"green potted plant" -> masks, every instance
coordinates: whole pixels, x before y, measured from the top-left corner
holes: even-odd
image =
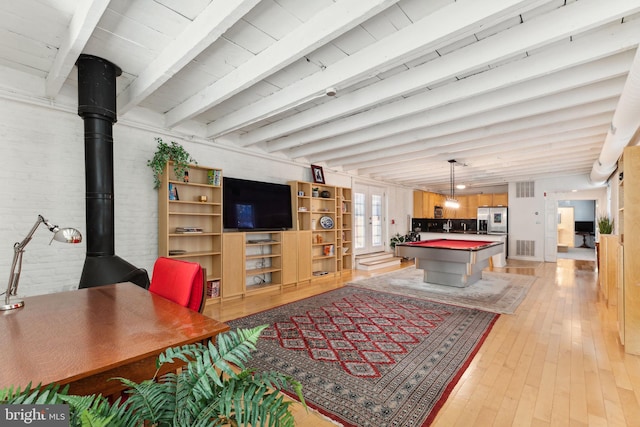
[[[289,407],[293,402],[286,401],[279,391],[287,385],[292,387],[306,409],[300,383],[290,377],[274,372],[257,373],[243,366],[265,326],[250,329],[240,329],[222,334],[217,337],[217,347],[210,342],[207,346],[201,343],[168,349],[158,357],[157,365],[182,361],[186,365],[177,373],[173,372],[138,383],[122,378],[117,378],[128,387],[126,400],[119,398],[112,402],[100,395],[80,396],[68,395],[68,388],[53,384],[43,387],[10,388],[0,389],[0,404],[69,404],[70,426],[94,427],[99,426],[117,427],[122,426],[213,426],[294,426],[294,419]],[[232,363],[239,369],[234,369]]]
[[[185,149],[179,144],[172,141],[168,144],[164,143],[161,137],[155,138],[157,145],[157,149],[152,159],[147,161],[147,165],[152,169],[154,176],[154,188],[159,189],[161,182],[161,176],[168,162],[173,161],[173,167],[176,177],[180,178],[184,177],[189,168],[189,164],[198,164]]]
[[[613,234],[614,220],[605,215],[601,215],[603,216],[598,217],[597,223],[598,225],[599,233],[602,234]]]
[[[394,254],[396,251],[396,245],[400,243],[403,243],[407,241],[407,237],[408,236],[397,233],[391,237],[390,242],[390,247],[394,250]]]

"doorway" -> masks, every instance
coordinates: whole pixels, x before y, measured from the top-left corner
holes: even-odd
[[[558,252],[564,252],[564,248],[571,248],[575,246],[574,242],[575,228],[574,221],[575,223],[575,214],[573,206],[565,207],[558,206],[558,225],[557,229],[558,237]]]
[[[386,238],[384,235],[384,213],[386,209],[386,205],[384,189],[376,186],[360,184],[354,184],[353,202],[354,210],[354,222],[353,226],[355,255],[384,251]]]
[[[596,200],[558,200],[558,249],[557,258],[564,259],[585,260],[596,261],[595,238]],[[560,251],[561,245],[561,235],[567,251]]]

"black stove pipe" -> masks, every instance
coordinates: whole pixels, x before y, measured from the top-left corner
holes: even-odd
[[[86,222],[85,240],[87,249],[86,258],[80,281],[79,288],[87,288],[125,281],[130,281],[146,288],[150,282],[146,270],[138,268],[115,255],[114,214],[113,140],[112,125],[117,121],[116,106],[116,79],[121,73],[121,69],[107,60],[98,57],[82,54],[76,63],[78,70],[78,114],[84,119],[85,147]]]

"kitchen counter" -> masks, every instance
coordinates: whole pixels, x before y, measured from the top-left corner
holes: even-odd
[[[479,233],[476,231],[452,231],[450,232],[420,232],[419,235],[421,240],[428,240],[443,239],[443,238],[455,240],[475,240],[482,241],[503,242],[502,248],[503,250],[498,254],[492,256],[492,264],[496,267],[506,267],[507,234],[502,234],[498,235],[494,234]]]

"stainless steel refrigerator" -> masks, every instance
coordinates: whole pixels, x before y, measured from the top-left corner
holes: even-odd
[[[477,212],[477,230],[480,232],[485,232],[488,234],[508,234],[508,212],[506,207],[480,207]]]

